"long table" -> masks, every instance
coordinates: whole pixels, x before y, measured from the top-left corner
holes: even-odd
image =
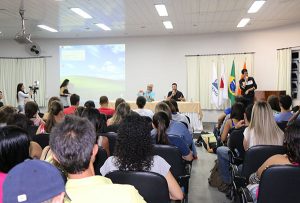
[[[194,131],[199,131],[203,130],[202,122],[201,121],[203,117],[203,115],[200,103],[198,102],[177,102],[178,104],[179,111],[183,114],[189,116],[189,117],[191,121],[191,125],[194,129]],[[158,102],[159,104],[159,101],[154,101],[152,102],[147,102],[145,106],[146,109],[149,109],[153,111],[154,112],[155,107]],[[131,109],[136,109],[138,108],[135,101],[125,101],[130,105]],[[110,108],[114,108],[115,102],[110,102],[109,105]]]

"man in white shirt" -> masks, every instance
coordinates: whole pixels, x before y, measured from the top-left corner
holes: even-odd
[[[152,111],[148,109],[144,109],[144,107],[146,103],[146,98],[144,96],[141,96],[137,97],[136,103],[138,107],[138,109],[133,110],[138,113],[141,116],[146,116],[151,118],[152,120],[153,115],[154,115]]]

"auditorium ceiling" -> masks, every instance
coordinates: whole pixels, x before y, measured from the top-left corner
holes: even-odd
[[[103,37],[122,37],[174,35],[178,35],[229,32],[237,32],[263,29],[294,24],[300,22],[300,0],[268,0],[258,12],[253,14],[246,13],[254,0],[24,0],[26,33],[32,33],[32,38],[80,38]],[[12,39],[21,28],[21,22],[19,12],[20,0],[0,0],[0,39]],[[168,13],[168,17],[160,17],[155,9],[154,4],[165,4]],[[70,8],[80,8],[92,16],[92,19],[84,19],[70,10]],[[242,18],[251,18],[250,24],[243,28],[237,28],[237,25]],[[49,26],[59,31],[54,33],[43,30],[36,26],[40,24]],[[165,29],[162,21],[171,21],[174,29]],[[97,22],[107,25],[111,30],[105,31],[96,26]]]

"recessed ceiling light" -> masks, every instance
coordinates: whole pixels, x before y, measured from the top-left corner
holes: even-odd
[[[59,32],[57,30],[48,26],[44,25],[37,25],[38,27],[46,30],[52,32]]]
[[[173,26],[171,21],[163,21],[163,23],[166,29],[173,29]]]
[[[164,4],[156,4],[155,7],[160,17],[161,16],[168,16],[168,13],[166,8]]]
[[[94,24],[97,26],[106,31],[110,31],[112,29],[110,28],[104,24],[99,24],[101,23],[97,24]]]
[[[249,23],[250,19],[251,18],[245,18],[241,19],[241,20],[237,26],[238,28],[243,27],[244,27]]]
[[[266,1],[264,0],[258,0],[254,2],[250,8],[249,7],[248,13],[255,13],[263,6]]]
[[[93,17],[91,16],[87,13],[81,9],[79,8],[71,8],[70,10],[74,12],[83,18],[87,19],[91,19]]]

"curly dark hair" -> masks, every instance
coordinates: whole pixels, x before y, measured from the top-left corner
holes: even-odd
[[[119,168],[119,170],[142,171],[149,171],[153,163],[153,145],[151,141],[150,130],[147,125],[141,116],[133,114],[134,115],[128,115],[120,124],[118,131],[118,135],[114,154],[116,158],[116,164]]]
[[[286,149],[288,158],[291,163],[296,163],[300,164],[300,122],[298,121],[295,122],[287,127],[285,131],[284,146]]]

